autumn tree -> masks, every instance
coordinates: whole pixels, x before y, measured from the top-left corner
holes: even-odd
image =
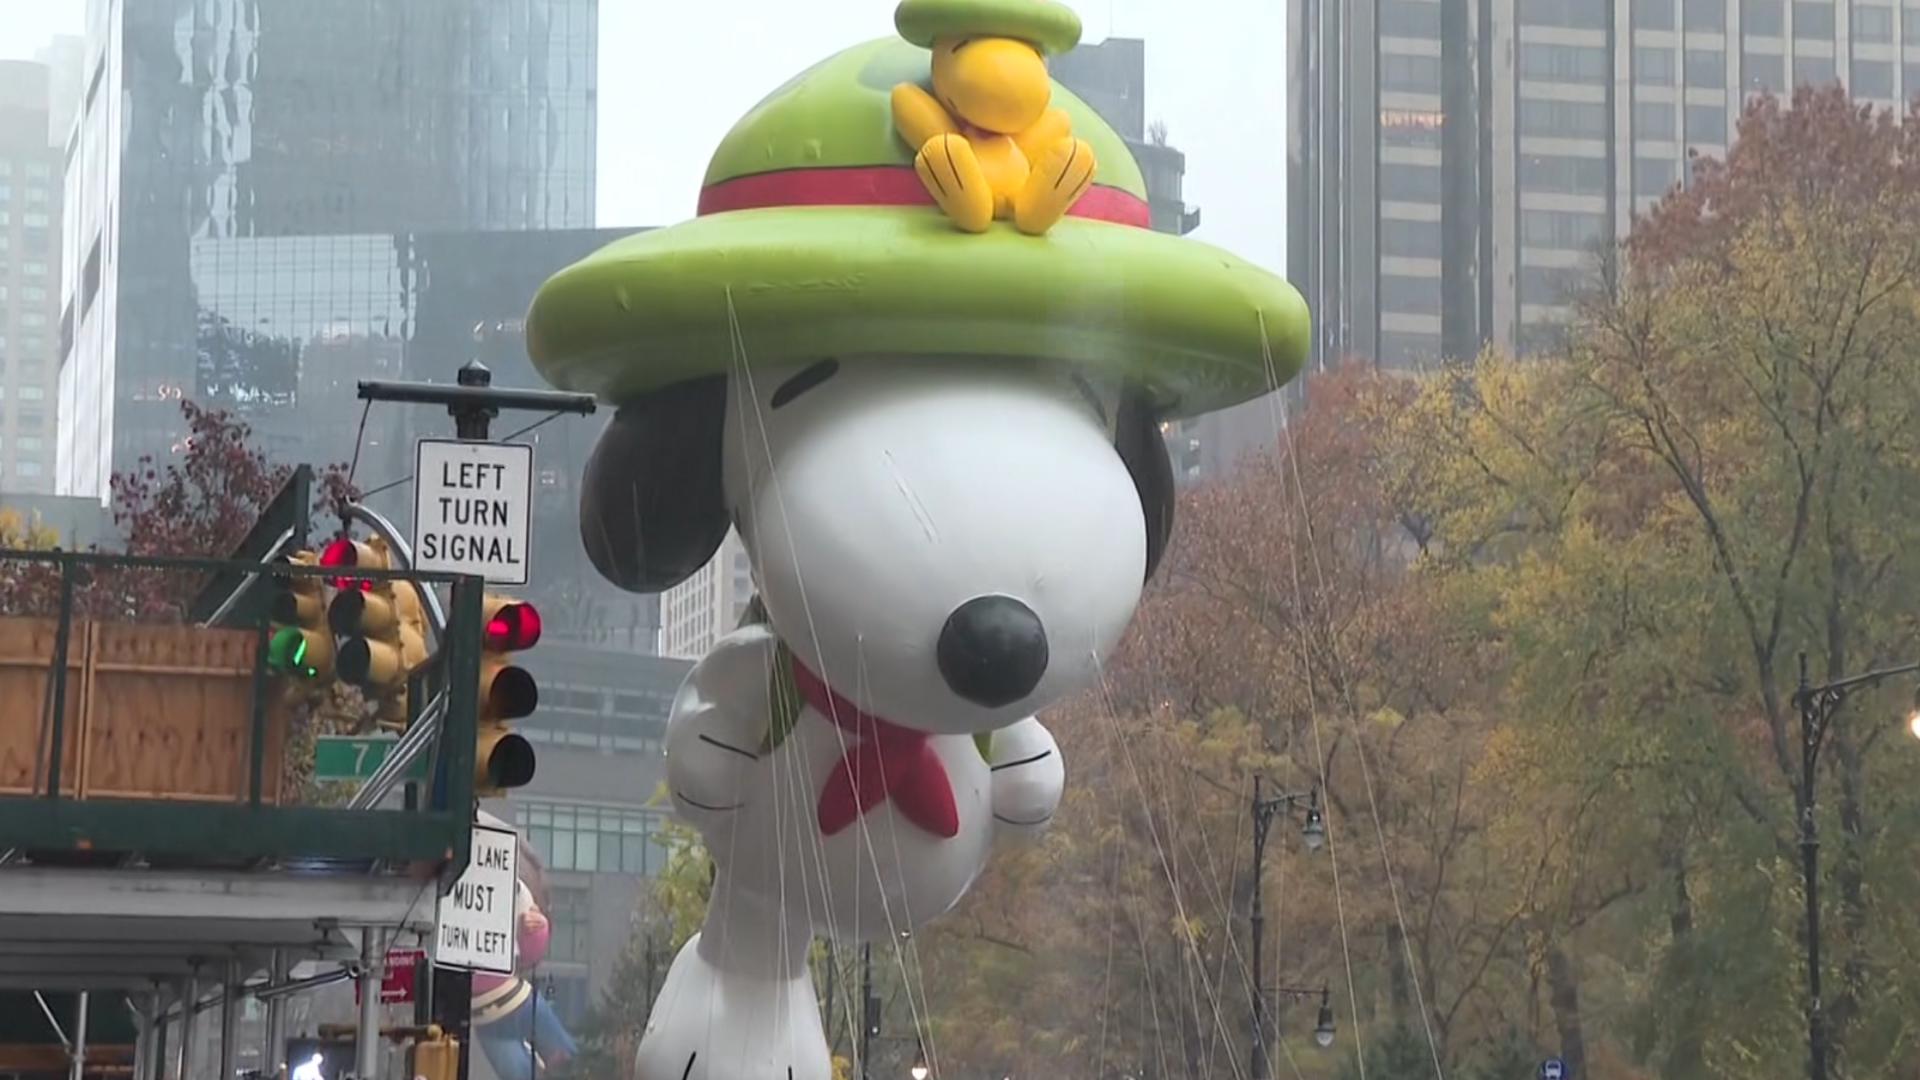
[[[1642,1017],[1631,1045],[1608,1041],[1604,1053],[1676,1076],[1789,1075],[1804,1058],[1797,788],[1801,753],[1792,695],[1802,651],[1817,681],[1913,656],[1917,534],[1906,511],[1920,481],[1913,417],[1920,400],[1920,123],[1853,105],[1837,87],[1749,106],[1726,162],[1697,160],[1693,180],[1641,220],[1572,325],[1563,355],[1520,364],[1491,355],[1428,384],[1391,454],[1434,528],[1428,571],[1468,599],[1454,611],[1507,651],[1506,694],[1515,714],[1492,745],[1483,773],[1546,822],[1565,821],[1552,889],[1532,897],[1541,964],[1563,1035],[1586,1049],[1581,1002],[1597,995]],[[1848,1076],[1907,1076],[1915,986],[1882,958],[1914,949],[1914,861],[1898,854],[1917,807],[1888,743],[1890,700],[1868,694],[1840,720],[1822,765],[1830,927],[1829,1016]],[[1529,845],[1511,831],[1503,842],[1548,856],[1549,834]]]

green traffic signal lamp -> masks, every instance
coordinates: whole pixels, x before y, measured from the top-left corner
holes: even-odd
[[[330,678],[334,674],[335,657],[334,638],[326,628],[325,591],[320,579],[303,576],[282,576],[277,578],[278,590],[269,604],[269,618],[275,627],[268,642],[267,663],[270,670],[307,680]],[[299,552],[287,560],[290,565],[314,565],[316,561],[311,552]]]

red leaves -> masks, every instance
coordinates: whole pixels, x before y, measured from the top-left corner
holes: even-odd
[[[226,558],[293,472],[291,465],[274,463],[250,443],[251,428],[232,414],[181,401],[181,410],[189,429],[174,458],[163,465],[144,457],[133,470],[114,474],[110,481],[111,513],[124,541],[124,551],[129,555]],[[198,573],[137,568],[112,568],[90,573],[77,583],[76,602],[82,612],[93,617],[148,622],[174,622],[202,581]],[[58,608],[59,572],[54,566],[16,563],[0,566],[0,612],[11,614],[52,614]],[[342,466],[332,465],[318,475],[316,507],[336,507],[353,493]]]
[[[1724,161],[1706,156],[1694,159],[1692,182],[1662,199],[1633,231],[1627,250],[1642,269],[1665,269],[1687,258],[1713,257],[1724,253],[1744,224],[1777,215],[1784,204],[1858,206],[1879,202],[1895,192],[1910,200],[1920,188],[1920,118],[1910,108],[1903,123],[1891,112],[1855,103],[1837,83],[1819,87],[1801,86],[1788,105],[1769,95],[1751,100],[1738,123],[1737,137]]]

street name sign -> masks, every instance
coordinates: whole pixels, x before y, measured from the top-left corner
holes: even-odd
[[[511,831],[476,825],[472,831],[471,854],[467,868],[450,891],[439,899],[433,961],[438,966],[501,974],[513,974],[516,948],[515,902],[517,873],[517,834]]]
[[[531,445],[471,441],[422,439],[416,448],[413,568],[418,571],[475,574],[494,584],[521,585],[528,583],[533,457]]]
[[[398,741],[398,736],[361,736],[321,735],[316,737],[314,780],[332,782],[369,779],[387,758]],[[426,755],[421,755],[411,764],[403,778],[409,781],[425,781],[428,776]]]

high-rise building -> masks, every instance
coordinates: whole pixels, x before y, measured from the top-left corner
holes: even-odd
[[[59,230],[61,213],[60,149],[49,141],[50,69],[38,62],[0,61],[0,492],[40,495],[53,491],[56,381],[60,266]]]
[[[689,578],[660,595],[660,655],[696,661],[705,656],[719,638],[736,629],[754,593],[750,561],[736,533],[729,531],[716,555]]]
[[[44,48],[35,51],[35,60],[48,68],[48,143],[56,148],[65,146],[81,101],[85,48],[84,38],[73,35],[55,35]]]
[[[1861,101],[1892,106],[1920,91],[1920,0],[1289,0],[1289,272],[1316,316],[1315,364],[1357,357],[1408,368],[1445,356],[1470,356],[1486,342],[1524,353],[1552,341],[1571,314],[1568,297],[1593,278],[1597,252],[1628,232],[1633,216],[1686,177],[1688,154],[1723,155],[1748,96],[1839,80]]]
[[[200,297],[202,288],[222,289],[221,307],[232,308],[238,293],[323,296],[333,305],[298,310],[308,323],[365,320],[392,300],[354,291],[386,287],[367,268],[391,261],[376,238],[423,232],[562,229],[590,226],[593,217],[597,0],[329,0],[88,0],[84,93],[65,162],[71,213],[60,319],[59,492],[105,498],[110,474],[148,454],[164,460],[181,437],[180,399],[241,411],[263,435],[306,449],[300,390],[316,383],[295,354],[256,348],[259,327],[225,321]],[[286,239],[236,256],[225,241]]]

